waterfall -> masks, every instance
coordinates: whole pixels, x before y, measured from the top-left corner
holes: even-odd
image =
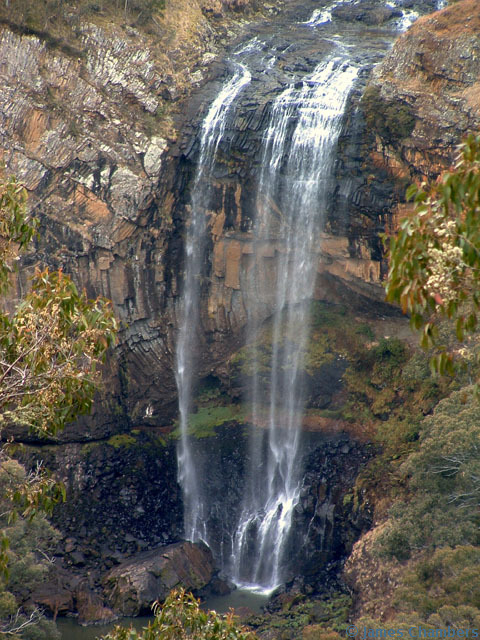
[[[179,481],[183,491],[185,538],[194,541],[203,540],[211,547],[225,572],[239,585],[268,592],[285,580],[284,563],[294,509],[298,501],[302,477],[300,439],[304,402],[302,374],[309,331],[309,305],[314,290],[324,212],[333,189],[333,165],[346,102],[359,70],[339,55],[330,56],[301,81],[291,80],[271,104],[262,143],[256,200],[256,218],[253,231],[254,266],[250,271],[244,299],[248,320],[247,335],[255,354],[247,401],[250,408],[250,453],[244,492],[235,513],[220,514],[218,497],[206,494],[208,463],[200,459],[189,431],[189,417],[192,412],[193,383],[201,330],[202,284],[207,278],[206,242],[208,235],[207,216],[213,205],[216,158],[221,144],[225,144],[226,130],[234,115],[237,98],[252,76],[245,62],[252,54],[266,74],[275,60],[265,43],[255,38],[235,52],[234,73],[221,89],[204,118],[199,138],[199,156],[190,203],[191,210],[185,244],[184,283],[179,310],[180,318],[176,360],[176,380],[178,389],[181,440],[178,449]],[[273,311],[267,379],[261,371],[261,363],[255,347],[263,321]],[[275,267],[267,278],[262,256],[273,248],[276,255]],[[222,534],[212,530],[221,523]]]
[[[208,533],[206,529],[205,501],[192,450],[188,427],[188,417],[191,412],[193,375],[195,366],[196,337],[199,328],[202,278],[205,274],[204,259],[207,222],[206,217],[212,197],[212,174],[215,164],[215,157],[227,123],[231,107],[240,91],[251,79],[250,73],[244,65],[234,62],[234,74],[225,84],[212,104],[202,124],[199,157],[191,198],[191,216],[186,239],[183,292],[181,297],[180,320],[176,354],[176,380],[179,398],[179,417],[181,438],[178,451],[179,482],[183,490],[184,504],[184,530],[186,538],[193,541],[203,540],[208,543]]]
[[[271,339],[270,380],[264,381],[258,351],[253,347],[253,372],[250,391],[252,434],[248,483],[234,540],[230,572],[236,584],[268,591],[282,582],[282,567],[293,511],[298,501],[302,470],[299,453],[300,436],[304,398],[301,376],[309,330],[309,302],[313,294],[319,251],[319,239],[328,196],[331,192],[335,152],[346,101],[359,71],[342,58],[334,57],[319,65],[308,79],[291,85],[279,95],[272,106],[269,125],[265,136],[257,198],[257,217],[255,227],[256,268],[252,278],[252,287],[257,287],[248,308],[250,342],[254,345],[259,329],[259,319],[264,317],[264,305],[268,304],[275,309]],[[275,281],[265,280],[261,250],[267,243],[277,245],[277,265]]]

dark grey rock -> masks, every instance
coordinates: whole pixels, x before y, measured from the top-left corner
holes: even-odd
[[[111,570],[102,580],[106,599],[113,610],[122,615],[133,616],[149,612],[152,603],[157,600],[163,600],[174,587],[182,587],[188,590],[198,591],[208,585],[214,574],[213,555],[205,545],[182,542],[165,547],[161,547],[139,554]]]

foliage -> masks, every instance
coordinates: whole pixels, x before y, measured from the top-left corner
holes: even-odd
[[[268,615],[254,615],[247,619],[247,623],[261,636],[271,637],[273,631],[275,638],[282,639],[301,638],[305,640],[313,640],[317,638],[336,640],[341,633],[344,638],[352,606],[352,600],[350,596],[342,591],[331,590],[326,596],[316,599],[308,599],[302,594],[291,595],[283,594],[270,602]]]
[[[98,378],[97,367],[113,341],[115,324],[112,310],[105,300],[90,301],[76,287],[69,277],[62,273],[45,271],[36,273],[32,281],[32,289],[13,313],[0,312],[0,424],[16,423],[25,425],[41,434],[52,435],[81,413],[86,413],[90,410]]]
[[[480,502],[480,460],[479,456],[480,428],[480,409],[471,389],[456,392],[439,403],[433,415],[426,418],[421,425],[419,446],[418,450],[411,453],[400,468],[400,478],[409,485],[410,499],[397,502],[392,507],[386,530],[379,540],[382,553],[400,560],[408,559],[412,553],[448,545],[480,544],[480,516],[478,510]]]
[[[365,618],[360,619],[356,625],[374,629],[402,629],[414,626],[420,626],[426,629],[443,629],[450,627],[469,629],[480,627],[480,593],[479,589],[480,565],[480,548],[468,545],[454,548],[448,547],[435,551],[432,555],[423,555],[407,569],[396,592],[394,602],[397,613],[387,623]]]
[[[116,324],[110,304],[104,299],[89,300],[83,292],[79,293],[71,279],[63,272],[37,271],[32,281],[31,290],[14,310],[0,309],[0,428],[12,424],[21,424],[42,435],[53,435],[76,416],[90,410],[94,393],[99,381],[98,367],[115,338]],[[26,213],[25,191],[12,178],[0,185],[0,286],[4,293],[9,288],[10,259],[18,249],[26,246],[33,236],[37,224]]]
[[[435,347],[437,351],[431,367],[442,373],[453,371],[454,352],[441,339],[439,324],[444,317],[454,322],[458,341],[462,343],[477,330],[480,301],[480,136],[470,135],[459,148],[456,166],[450,171],[444,173],[436,183],[410,187],[406,195],[414,200],[414,212],[402,220],[397,235],[389,239],[389,251],[390,265],[386,287],[387,299],[392,302],[399,302],[404,312],[409,312],[412,326],[421,332],[421,343],[424,348]],[[477,349],[462,344],[456,352],[457,356],[473,354]]]
[[[198,411],[189,415],[188,424],[189,435],[197,438],[210,437],[215,435],[215,429],[227,423],[236,422],[244,422],[246,418],[246,414],[242,405],[231,404],[226,406],[214,406],[200,407]],[[179,437],[181,432],[177,428],[172,435],[174,437]]]
[[[12,517],[12,496],[38,493],[41,486],[41,473],[35,472],[28,474],[24,467],[3,452],[0,456],[0,525],[4,541],[8,540],[8,544],[3,543],[3,562],[8,561],[10,572],[3,572],[3,579],[0,578],[0,636],[11,637],[19,637],[23,639],[54,640],[59,637],[54,624],[49,622],[43,618],[40,611],[34,607],[26,604],[35,586],[44,580],[48,573],[49,567],[48,553],[57,542],[59,534],[48,522],[45,517],[38,514],[33,518],[32,504],[27,505],[26,510],[32,517]]]
[[[4,17],[10,23],[32,32],[46,39],[47,44],[54,47],[59,47],[66,53],[78,55],[81,51],[72,47],[69,43],[77,41],[79,45],[84,45],[81,41],[81,22],[90,19],[95,16],[104,16],[137,26],[155,25],[155,16],[163,12],[165,8],[165,0],[80,0],[76,2],[69,0],[16,0],[0,6],[0,18]]]
[[[130,446],[135,445],[137,442],[136,438],[128,434],[117,434],[112,436],[108,439],[107,444],[117,449]]]
[[[0,293],[5,293],[10,285],[9,277],[12,272],[12,260],[16,258],[19,250],[25,249],[33,238],[37,224],[35,220],[29,219],[25,216],[26,192],[22,185],[18,183],[14,177],[0,185]]]
[[[182,589],[172,591],[163,604],[155,603],[154,608],[154,620],[141,632],[117,626],[107,635],[102,640],[255,640],[255,635],[241,627],[236,621],[232,613],[225,615],[220,615],[213,611],[205,611],[200,608],[200,601]]]
[[[8,310],[6,302],[0,310],[0,432],[8,427],[26,427],[40,436],[51,436],[80,414],[89,411],[99,382],[98,368],[115,338],[116,324],[110,304],[105,299],[88,300],[85,293],[79,293],[73,282],[63,272],[38,271],[32,280],[31,289],[15,308]],[[9,636],[27,638],[56,638],[56,634],[36,609],[25,605],[35,583],[43,579],[48,565],[46,551],[55,542],[57,534],[42,515],[51,511],[55,503],[65,498],[65,490],[40,465],[29,473],[11,457],[9,448],[5,446],[0,451],[0,527],[2,531],[0,545],[0,630]],[[12,178],[0,184],[0,291],[6,294],[11,284],[12,261],[34,236],[36,224],[27,214],[25,190]]]
[[[425,556],[408,571],[396,596],[397,605],[404,609],[408,608],[419,612],[422,616],[427,617],[445,607],[471,607],[476,609],[476,616],[480,618],[480,548],[469,545],[463,545],[455,548],[447,547],[437,550],[431,555]]]

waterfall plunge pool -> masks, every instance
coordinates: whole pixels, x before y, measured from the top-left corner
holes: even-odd
[[[226,595],[220,596],[211,596],[202,601],[202,608],[213,610],[221,614],[227,613],[231,608],[238,609],[240,614],[247,611],[256,614],[262,612],[262,607],[266,605],[271,594],[261,593],[251,589],[239,588]],[[138,631],[145,627],[152,618],[148,617],[139,617],[135,618],[122,618],[114,623],[106,625],[94,625],[86,627],[80,626],[74,618],[57,618],[57,625],[63,640],[94,640],[108,633],[116,625],[127,627],[133,626]]]
[[[202,604],[203,608],[214,610],[218,613],[227,613],[230,608],[237,609],[248,609],[253,613],[262,613],[262,607],[266,605],[270,598],[271,593],[266,593],[247,588],[237,588],[229,594],[222,596],[209,596]]]

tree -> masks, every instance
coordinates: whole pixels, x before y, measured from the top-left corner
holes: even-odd
[[[444,318],[454,323],[457,340],[463,344],[477,329],[480,304],[480,136],[471,135],[459,146],[456,165],[451,170],[446,172],[433,184],[412,185],[407,191],[407,198],[414,198],[414,211],[402,220],[397,235],[387,239],[390,266],[386,286],[387,300],[399,303],[405,313],[409,313],[412,326],[421,332],[422,347],[435,349],[432,368],[442,374],[453,371],[455,355],[462,355],[465,345],[457,345],[457,350],[452,350],[441,338],[439,327]]]
[[[178,589],[171,592],[163,604],[155,603],[153,607],[155,618],[140,633],[132,629],[118,626],[110,633],[102,638],[105,640],[256,640],[256,635],[242,628],[236,621],[232,613],[225,615],[220,615],[213,611],[205,611],[200,608],[200,601],[182,589]]]
[[[45,269],[37,271],[31,282],[31,289],[15,308],[9,310],[6,301],[0,307],[0,437],[5,428],[25,427],[40,436],[52,436],[79,415],[89,411],[100,379],[99,366],[114,341],[117,328],[110,303],[104,299],[89,300],[84,292],[79,292],[70,278],[60,271],[54,272]],[[0,450],[0,587],[0,631],[7,637],[28,637],[35,623],[38,638],[43,622],[37,610],[26,611],[21,607],[28,595],[24,590],[44,575],[46,552],[56,533],[42,515],[51,511],[55,503],[65,497],[65,489],[40,466],[29,473],[11,457],[8,445]],[[0,294],[8,293],[12,283],[12,264],[33,239],[38,223],[26,213],[26,191],[13,177],[0,183]],[[19,582],[18,575],[23,566],[23,578]],[[45,637],[53,637],[51,629]]]
[[[78,415],[89,411],[99,379],[97,368],[114,340],[116,324],[110,303],[104,299],[88,300],[84,292],[80,293],[71,279],[60,271],[55,272],[37,271],[32,281],[30,291],[14,311],[0,310],[0,428],[10,423],[22,424],[43,435],[52,435]],[[13,179],[0,186],[0,292],[7,292],[10,285],[11,262],[18,250],[26,247],[35,233],[36,222],[27,216],[25,190]]]

